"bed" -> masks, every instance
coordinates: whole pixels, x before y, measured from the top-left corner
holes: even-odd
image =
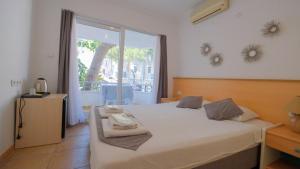
[[[273,126],[272,123],[256,119],[246,122],[238,122],[229,120],[223,121],[208,120],[204,109],[186,109],[176,108],[176,102],[168,103],[154,105],[132,106],[124,106],[125,109],[130,112],[154,135],[136,151],[121,148],[109,145],[99,141],[95,121],[95,114],[91,112],[90,121],[90,130],[91,136],[90,141],[91,157],[90,161],[91,169],[194,169],[212,169],[221,168],[217,164],[222,164],[222,169],[227,169],[226,164],[232,169],[235,167],[248,169],[256,167],[259,151],[259,147],[261,140],[262,128]]]

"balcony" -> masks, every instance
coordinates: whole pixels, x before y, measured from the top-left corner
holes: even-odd
[[[117,100],[118,96],[117,93],[119,89],[118,88],[118,84],[116,83],[110,83],[102,81],[86,82],[80,82],[81,86],[80,85],[83,105],[85,107],[87,107],[91,105],[107,105],[118,104]],[[150,104],[153,102],[152,97],[153,91],[152,93],[153,84],[147,83],[147,79],[146,81],[139,80],[135,80],[134,83],[123,83],[121,90],[122,92],[121,98],[122,98],[121,104],[127,105],[130,104]],[[90,90],[85,90],[84,85],[91,85]]]

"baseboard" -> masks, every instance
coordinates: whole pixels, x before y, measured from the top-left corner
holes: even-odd
[[[6,159],[7,161],[8,156],[9,158],[11,154],[12,155],[14,151],[14,146],[13,145],[7,149],[3,154],[0,154],[0,164],[2,164]]]

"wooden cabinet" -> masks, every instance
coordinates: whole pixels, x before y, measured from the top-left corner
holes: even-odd
[[[18,98],[16,106],[15,141],[15,147],[20,148],[36,146],[57,143],[61,142],[63,135],[64,137],[66,110],[66,94],[52,94],[43,98]],[[20,109],[23,107],[23,110]]]
[[[286,153],[290,155],[295,157],[295,158],[300,160],[300,134],[295,132],[294,132],[286,126],[282,125],[268,130],[266,136],[265,141],[267,146],[280,152]],[[299,164],[293,164],[292,162],[282,159],[280,159],[268,165],[266,169],[289,169],[300,168],[300,166],[297,165]]]
[[[299,169],[299,166],[297,166],[292,163],[288,161],[283,159],[280,159],[276,161],[267,166],[266,169]]]

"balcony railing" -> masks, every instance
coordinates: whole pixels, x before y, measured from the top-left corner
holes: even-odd
[[[153,89],[153,85],[151,82],[151,80],[133,79],[124,79],[123,84],[123,86],[132,86],[133,90],[136,91],[142,92],[151,93]],[[107,82],[103,81],[80,81],[80,90],[85,91],[101,91],[102,86],[113,85],[117,86],[117,83]]]
[[[111,83],[103,81],[94,81],[90,82],[84,81],[85,82],[80,82],[80,86],[82,98],[84,105],[97,105],[114,104],[118,104],[117,101],[118,93],[117,95],[118,89],[118,84],[116,83]],[[146,82],[148,81],[135,80],[130,83],[123,83],[122,88],[122,93],[121,97],[122,99],[121,104],[146,104],[151,103],[152,87],[153,86]]]

